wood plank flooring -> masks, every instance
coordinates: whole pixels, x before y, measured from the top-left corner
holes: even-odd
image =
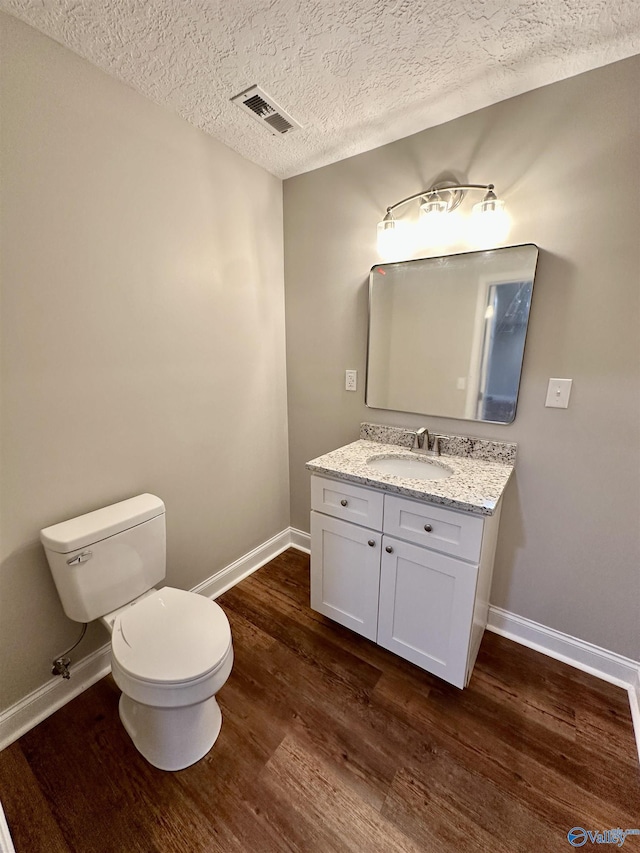
[[[150,767],[133,748],[117,717],[118,689],[108,676],[0,754],[0,795],[18,853],[147,853],[325,851],[364,853],[411,851],[518,853],[571,850],[566,832],[577,825],[589,830],[640,828],[640,775],[626,692],[487,632],[469,688],[461,692],[310,610],[307,556],[290,549],[219,599],[232,625],[236,661],[230,679],[218,696],[224,719],[220,738],[206,758],[187,770],[169,774]],[[624,848],[640,851],[640,838],[630,837]]]

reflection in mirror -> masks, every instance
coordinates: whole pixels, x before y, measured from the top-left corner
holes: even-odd
[[[369,328],[366,403],[369,407],[478,421],[511,423],[515,415],[538,249],[532,244],[492,250],[378,265],[371,269],[369,297]]]

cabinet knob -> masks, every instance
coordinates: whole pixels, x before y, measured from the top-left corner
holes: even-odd
[[[432,532],[432,528],[433,529],[431,524],[425,524],[424,526],[424,530],[428,533]]]
[[[393,549],[392,546],[386,546],[385,551],[390,554],[393,553]]]
[[[371,539],[368,540],[368,544],[370,547],[374,547],[376,543],[375,544],[375,540]]]
[[[345,507],[348,505],[348,501],[346,499],[342,499],[340,502],[341,506]]]

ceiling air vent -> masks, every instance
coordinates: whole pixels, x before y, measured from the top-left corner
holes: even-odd
[[[274,135],[289,133],[302,126],[283,110],[271,97],[258,87],[254,85],[230,100],[250,114]]]

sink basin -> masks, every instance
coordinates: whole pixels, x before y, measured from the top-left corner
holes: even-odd
[[[367,460],[367,466],[378,472],[406,478],[422,480],[438,480],[448,478],[453,472],[442,465],[420,458],[390,457],[375,457]]]

